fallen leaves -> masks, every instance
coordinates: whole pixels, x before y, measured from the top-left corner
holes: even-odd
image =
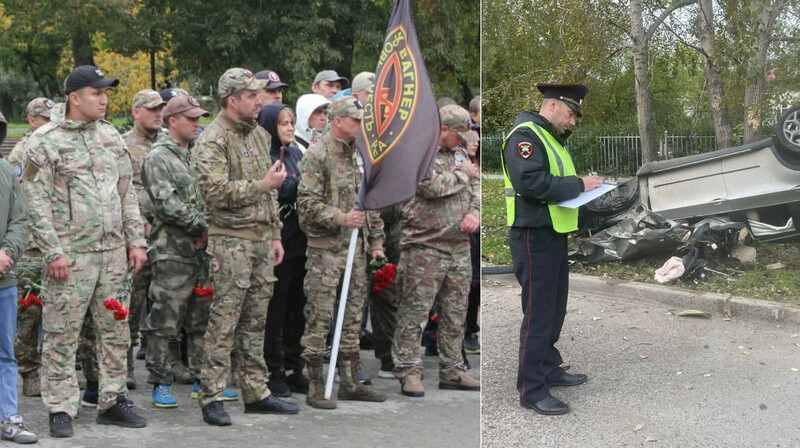
[[[794,372],[798,372],[800,370],[797,368],[790,368],[790,371]]]
[[[644,424],[640,423],[635,425],[634,424],[633,431],[636,432],[637,432],[644,428]]]
[[[707,318],[705,319],[711,318],[711,314],[707,312],[702,311],[693,309],[688,309],[690,310],[685,310],[678,313],[677,316],[682,317],[690,317]]]
[[[646,442],[656,442],[658,439],[655,437],[651,436],[647,436],[645,439]]]

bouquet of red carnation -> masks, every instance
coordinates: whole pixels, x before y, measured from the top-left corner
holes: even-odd
[[[372,272],[373,284],[372,290],[376,293],[382,292],[394,283],[396,276],[397,268],[396,264],[388,262],[388,259],[381,257],[370,262],[370,271]]]
[[[200,251],[201,265],[201,270],[197,285],[193,289],[194,294],[200,297],[208,297],[209,300],[213,299],[213,290],[210,279],[210,264],[208,255],[206,250]]]
[[[129,309],[123,305],[115,298],[111,298],[104,301],[105,308],[114,312],[114,319],[119,321],[123,320],[127,317],[129,313]]]
[[[18,300],[18,304],[25,308],[33,306],[43,307],[43,303],[41,299],[37,295],[32,293],[29,288],[27,294],[23,297],[22,295]]]
[[[122,286],[117,295],[118,299],[113,297],[108,299],[103,302],[104,307],[109,310],[114,312],[113,316],[115,320],[121,321],[126,319],[129,313],[129,308],[122,304],[125,299],[129,298],[132,285],[134,272],[132,267],[127,272],[127,273]]]

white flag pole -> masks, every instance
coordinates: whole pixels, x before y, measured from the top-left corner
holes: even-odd
[[[330,400],[332,392],[340,342],[343,323],[353,264],[355,255],[359,229],[357,228],[352,230],[348,251],[347,261],[342,286],[331,353],[331,357],[328,370],[324,398],[326,400]]]

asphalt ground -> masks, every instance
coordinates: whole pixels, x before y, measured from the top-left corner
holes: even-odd
[[[376,378],[380,364],[371,351],[361,351],[361,359],[366,371],[374,378],[372,387],[387,394],[388,400],[382,403],[339,401],[337,410],[318,410],[305,405],[305,395],[294,394],[291,399],[301,404],[301,412],[292,416],[244,414],[242,401],[226,402],[225,406],[233,421],[233,426],[215,427],[203,423],[200,406],[190,398],[191,385],[173,385],[180,407],[173,409],[156,409],[152,404],[144,361],[135,361],[135,372],[139,388],[130,393],[138,413],[147,419],[148,427],[139,429],[129,429],[95,424],[96,410],[82,406],[78,418],[73,421],[74,437],[66,439],[49,438],[48,414],[40,398],[19,397],[19,409],[30,429],[38,434],[40,447],[178,448],[235,447],[311,447],[352,448],[372,446],[377,447],[479,447],[479,392],[446,391],[438,389],[438,357],[424,357],[426,395],[422,398],[410,398],[401,395],[398,380]],[[471,365],[470,374],[480,377],[480,355],[468,355]],[[13,445],[9,442],[0,442],[0,446]]]
[[[552,394],[570,404],[570,413],[563,416],[543,416],[520,406],[516,384],[519,332],[522,317],[518,284],[512,275],[484,276],[482,284],[482,447],[672,447],[800,447],[800,323],[795,319],[800,309],[767,302],[683,291],[671,288],[573,276],[567,317],[558,346],[571,373],[587,373],[590,380],[582,386],[552,389]],[[684,308],[703,309],[711,314],[709,319],[676,316]]]

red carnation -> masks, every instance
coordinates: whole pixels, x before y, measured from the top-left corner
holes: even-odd
[[[193,288],[193,292],[198,296],[203,297],[209,297],[209,298],[213,297],[213,288],[210,286],[206,287],[200,286],[198,285]]]
[[[103,303],[106,309],[114,311],[114,319],[119,321],[123,320],[127,317],[129,313],[129,309],[121,304],[118,300],[114,298],[110,298]]]
[[[396,264],[388,263],[382,268],[373,272],[373,290],[375,293],[379,293],[386,289],[393,284],[396,277]]]

